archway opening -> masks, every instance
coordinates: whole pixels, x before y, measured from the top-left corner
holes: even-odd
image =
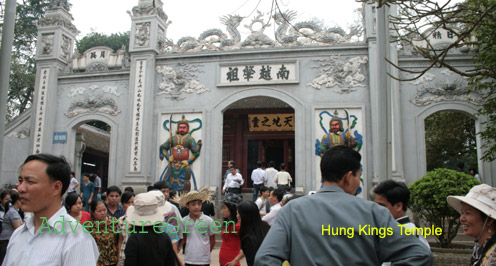
[[[223,134],[222,173],[226,172],[230,160],[235,161],[237,167],[240,171],[245,181],[243,187],[243,191],[247,192],[252,190],[253,184],[251,177],[252,171],[257,168],[257,161],[263,161],[264,167],[268,167],[270,161],[274,161],[276,170],[279,170],[281,163],[286,164],[286,170],[290,173],[293,178],[292,186],[294,187],[296,178],[294,174],[295,170],[294,160],[295,154],[295,123],[294,119],[295,115],[294,110],[290,105],[278,99],[264,96],[255,96],[242,99],[233,103],[224,111],[223,124]]]
[[[78,161],[79,170],[75,171],[77,176],[81,177],[81,183],[82,181],[82,173],[86,173],[94,175],[98,175],[101,179],[101,192],[104,192],[108,186],[109,180],[109,160],[110,146],[111,126],[102,121],[97,120],[87,121],[76,128],[76,157]],[[91,179],[93,180],[93,175]]]
[[[475,124],[475,120],[470,116],[464,113],[457,111],[439,111],[429,116],[424,120],[425,132],[427,171],[433,170],[437,168],[445,168],[457,170],[457,165],[464,164],[463,171],[467,173],[469,168],[473,167],[477,168],[477,148]]]

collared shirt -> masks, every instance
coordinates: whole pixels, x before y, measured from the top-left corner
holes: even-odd
[[[274,176],[278,173],[278,171],[272,167],[270,167],[265,170],[267,178],[266,185],[268,187],[277,188],[277,185],[274,180]]]
[[[262,169],[260,168],[258,168],[252,171],[251,179],[255,185],[261,184],[267,180],[266,172]]]
[[[184,263],[193,264],[197,264],[202,265],[211,263],[210,236],[218,232],[211,230],[214,229],[210,225],[213,221],[213,219],[203,214],[196,220],[193,220],[190,215],[186,216],[182,219],[181,232],[187,235],[186,242],[184,249],[185,254],[184,259]]]
[[[278,203],[274,205],[270,208],[270,212],[266,215],[262,217],[262,220],[266,222],[270,225],[272,225],[277,216],[277,215],[279,211],[282,207],[279,201]]]
[[[118,204],[118,206],[115,212],[113,214],[108,207],[107,205],[107,213],[108,215],[113,217],[117,219],[118,219],[126,214],[126,213],[120,204]]]
[[[432,253],[414,236],[401,235],[400,228],[387,209],[373,202],[346,193],[338,186],[325,186],[316,194],[299,198],[291,201],[280,210],[277,217],[259,249],[255,258],[255,266],[268,265],[279,265],[287,259],[291,265],[379,265],[383,262],[390,261],[395,265],[433,265]],[[387,234],[388,230],[392,234]]]
[[[224,184],[223,188],[224,190],[228,188],[240,188],[244,183],[244,181],[241,174],[237,173],[236,175],[228,174],[226,181]]]
[[[99,252],[96,244],[91,234],[83,232],[81,225],[68,214],[63,206],[58,211],[45,222],[35,234],[34,216],[14,232],[8,244],[7,253],[2,265],[5,266],[35,266],[39,265],[48,266],[56,265],[79,266],[95,265],[99,256]]]
[[[397,219],[396,220],[399,224],[403,225],[407,228],[413,229],[418,227],[414,224],[410,221],[408,216],[404,216]],[[428,248],[430,249],[430,246],[428,242],[422,234],[417,235],[417,236],[422,243]],[[381,265],[384,266],[390,266],[391,264],[391,262],[385,262]]]
[[[407,228],[408,228],[412,229],[417,228],[415,224],[411,222],[408,216],[404,216],[397,219],[396,220],[398,223],[403,225]],[[430,248],[430,246],[428,242],[424,236],[420,233],[418,236],[419,240],[427,247]]]

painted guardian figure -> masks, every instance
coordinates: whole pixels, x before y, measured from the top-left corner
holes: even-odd
[[[330,132],[323,136],[319,146],[319,154],[322,158],[323,155],[329,148],[340,145],[344,145],[353,148],[357,147],[357,142],[353,138],[349,132],[344,133],[343,123],[342,119],[337,116],[334,116],[329,123],[330,127]]]
[[[159,155],[160,160],[167,159],[169,163],[166,169],[165,176],[162,173],[161,180],[163,176],[168,185],[169,184],[171,189],[188,193],[191,189],[191,180],[192,178],[196,190],[196,181],[191,166],[194,161],[199,157],[202,144],[201,140],[195,141],[191,135],[189,122],[185,119],[184,114],[178,123],[176,135],[172,136],[171,126],[169,129],[171,135],[166,142],[161,145],[160,144]],[[170,124],[173,124],[170,119]]]

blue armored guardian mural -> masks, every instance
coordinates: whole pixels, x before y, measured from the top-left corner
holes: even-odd
[[[165,179],[170,188],[176,191],[187,192],[191,191],[191,181],[193,181],[194,189],[197,190],[196,178],[192,169],[191,166],[195,160],[199,157],[202,144],[202,140],[195,141],[191,134],[202,127],[202,123],[200,119],[186,120],[183,114],[181,121],[173,121],[171,115],[170,119],[164,121],[163,125],[164,129],[170,132],[170,136],[167,141],[160,146],[159,156],[160,160],[166,159],[169,163],[160,176],[160,180]],[[176,135],[172,136],[172,123],[177,124]],[[190,123],[194,122],[199,123],[197,127],[190,131]]]
[[[345,145],[353,148],[357,151],[360,151],[363,142],[362,137],[355,129],[357,118],[354,114],[350,116],[347,110],[344,110],[346,114],[346,117],[340,118],[337,111],[334,112],[334,116],[327,111],[322,111],[319,115],[320,120],[319,123],[322,129],[325,133],[321,140],[316,139],[315,150],[315,155],[322,157],[327,150],[332,147],[340,145]],[[331,117],[329,124],[329,131],[324,127],[323,122],[323,115],[327,115]],[[346,120],[347,124],[346,130],[343,125],[343,120]],[[351,126],[350,124],[350,119],[353,119]],[[352,131],[354,136],[350,135]]]

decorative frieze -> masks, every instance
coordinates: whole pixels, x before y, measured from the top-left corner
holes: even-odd
[[[174,100],[181,100],[186,98],[182,96],[183,93],[190,94],[196,93],[197,94],[202,94],[210,90],[206,86],[200,83],[197,79],[197,73],[201,72],[199,69],[200,65],[192,65],[178,64],[175,68],[168,66],[157,66],[156,71],[162,76],[162,80],[159,84],[159,91],[156,95],[161,95],[163,94]]]
[[[42,34],[41,43],[42,44],[41,53],[43,55],[52,55],[53,51],[54,40],[55,34],[53,33],[45,33],[47,34]]]
[[[83,87],[79,87],[71,88],[69,93],[66,95],[70,98],[87,95],[94,95],[103,93],[108,94],[110,94],[116,96],[120,96],[121,94],[117,86],[105,86],[101,87],[97,85],[92,85],[87,88]]]
[[[338,56],[332,56],[327,59],[319,59],[315,60],[319,65],[312,67],[320,69],[320,72],[316,78],[314,78],[312,82],[306,85],[312,87],[315,89],[320,89],[323,87],[328,88],[339,87],[336,91],[338,93],[350,93],[354,91],[353,87],[366,87],[366,72],[362,65],[366,65],[368,61],[368,57],[366,56],[361,57],[359,56],[351,58],[347,60],[343,60]]]
[[[449,101],[463,101],[468,102],[479,105],[483,103],[483,99],[480,94],[467,88],[467,82],[462,79],[458,79],[453,81],[445,81],[444,83],[440,83],[434,84],[435,83],[428,84],[417,89],[417,93],[415,97],[411,102],[418,106],[425,106],[433,103]]]
[[[103,113],[115,116],[120,113],[120,112],[114,99],[108,98],[102,98],[90,96],[86,98],[72,103],[66,113],[63,113],[69,118],[70,118],[86,113]]]
[[[150,22],[146,22],[144,23],[137,23],[136,25],[135,40],[135,44],[136,46],[145,47],[150,45],[150,30],[151,24]]]

